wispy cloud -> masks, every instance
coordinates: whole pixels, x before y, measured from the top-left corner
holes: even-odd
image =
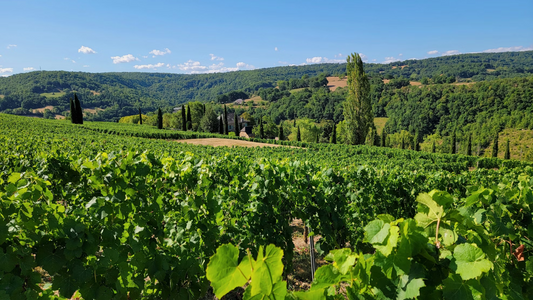
[[[200,62],[198,61],[188,60],[188,61],[182,64],[177,65],[178,68],[183,71],[187,72],[202,71],[208,69],[207,66],[202,66]]]
[[[84,69],[85,68],[91,67],[88,65],[83,65]]]
[[[223,57],[219,57],[213,54],[210,54],[210,57],[212,58],[210,58],[212,61],[215,60],[219,61],[223,61],[224,59]]]
[[[35,69],[32,67],[26,67],[28,68],[23,68],[23,71],[32,71]]]
[[[275,47],[274,50],[277,51],[278,51],[278,47]]]
[[[481,52],[485,53],[489,53],[508,52],[529,51],[533,50],[533,46],[527,47],[520,46],[516,46],[514,47],[501,47],[493,49],[488,49]]]
[[[437,50],[431,50],[433,51],[428,51],[427,54],[430,55],[435,55],[439,53],[439,51]]]
[[[170,52],[172,51],[167,48],[163,49],[165,50],[157,50],[155,49],[149,52],[149,54],[153,54],[153,56],[151,57],[162,56],[168,54],[172,53]]]
[[[336,58],[340,58],[344,56],[342,55],[344,54],[340,53],[333,56]]]
[[[239,62],[233,67],[228,67],[222,62],[208,66],[203,65],[198,61],[190,60],[182,64],[175,66],[166,65],[168,67],[177,68],[188,73],[192,74],[211,73],[216,73],[229,72],[241,70],[250,70],[255,69],[255,66],[243,62]]]
[[[159,68],[165,65],[164,63],[158,63],[156,64],[139,65],[135,65],[134,68],[137,69],[154,69]]]
[[[78,50],[78,53],[89,54],[94,54],[97,52],[95,51],[94,50],[90,48],[85,46],[81,46]]]
[[[454,55],[461,54],[461,52],[457,50],[451,50],[444,52],[440,55],[445,56]]]
[[[311,57],[313,58],[308,58],[306,59],[306,63],[310,64],[325,63],[341,63],[345,62],[345,60],[339,59],[329,59],[326,57]]]
[[[5,48],[9,49],[17,47],[18,46],[14,44],[10,44]]]
[[[130,54],[126,54],[128,55],[118,56],[111,57],[112,61],[113,59],[113,64],[126,63],[128,63],[134,61],[139,60],[139,59]]]
[[[13,68],[0,68],[0,74],[5,73],[11,73],[13,72]]]

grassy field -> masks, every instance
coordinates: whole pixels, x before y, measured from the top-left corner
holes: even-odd
[[[528,153],[530,153],[533,148],[533,130],[509,129],[504,129],[499,135],[498,158],[504,158],[506,146],[507,139],[509,139],[510,147],[510,153],[512,159],[516,159],[523,160]],[[485,149],[484,156],[489,157],[492,153],[492,141],[491,144]]]
[[[39,95],[47,97],[48,98],[56,98],[64,96],[67,93],[63,92],[55,92],[51,93],[42,93]]]
[[[374,123],[379,134],[381,135],[383,129],[388,119],[389,118],[379,117],[378,118],[374,118]]]

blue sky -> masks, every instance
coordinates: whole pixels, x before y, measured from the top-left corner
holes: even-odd
[[[327,62],[344,62],[346,54],[354,52],[362,53],[365,61],[381,63],[412,58],[419,59],[451,54],[489,51],[496,52],[533,50],[533,0],[514,1],[338,1],[202,1],[98,1],[40,1],[0,0],[0,77],[39,69],[93,72],[131,72],[206,73]]]

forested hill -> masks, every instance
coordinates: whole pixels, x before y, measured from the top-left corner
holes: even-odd
[[[103,120],[135,113],[138,106],[148,111],[161,107],[179,104],[193,100],[206,101],[216,100],[218,95],[235,90],[256,91],[260,88],[276,86],[277,80],[287,80],[293,78],[300,78],[304,75],[313,76],[323,73],[337,75],[345,72],[345,64],[316,64],[303,66],[290,66],[224,73],[187,75],[181,74],[147,73],[94,73],[51,71],[39,71],[15,75],[0,79],[0,111],[10,110],[10,112],[24,114],[24,110],[51,105],[65,111],[68,107],[68,100],[75,91],[82,100],[84,107],[98,107],[107,109],[107,114],[103,113],[99,119]],[[480,81],[498,78],[521,77],[533,74],[533,51],[521,52],[464,54],[419,60],[410,60],[385,64],[366,64],[365,69],[370,76],[379,76],[385,78],[392,78],[401,76],[414,80],[450,78],[461,81],[467,78],[473,81]]]

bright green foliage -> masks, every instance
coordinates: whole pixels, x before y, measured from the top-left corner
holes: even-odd
[[[334,124],[332,133],[330,139],[330,143],[332,144],[336,144],[337,142],[337,137],[336,126],[337,128],[336,124]],[[298,139],[299,137],[298,141],[302,140],[300,139],[300,135],[299,126],[298,129]]]
[[[445,154],[433,154],[379,147],[293,143],[300,148],[251,148],[205,147],[164,140],[221,136],[214,134],[164,130],[131,124],[85,122],[82,126],[55,120],[44,120],[0,114],[0,297],[15,299],[53,298],[54,291],[68,299],[76,290],[82,299],[200,299],[210,286],[206,269],[217,248],[230,242],[238,246],[238,257],[263,257],[274,279],[257,285],[259,290],[247,290],[248,297],[257,292],[283,296],[287,287],[277,277],[291,274],[294,249],[290,220],[300,218],[322,237],[316,240],[316,249],[332,263],[317,270],[316,282],[309,292],[293,294],[300,299],[326,299],[342,286],[350,298],[439,298],[462,294],[471,297],[527,299],[532,295],[533,260],[531,256],[533,185],[531,164],[518,161]],[[52,282],[42,289],[38,266],[52,275]],[[232,255],[232,268],[241,265],[233,249],[223,252]],[[510,253],[509,242],[515,250],[523,244],[523,262],[518,253]],[[259,277],[264,275],[265,268],[252,266]],[[278,253],[270,244],[283,250]],[[433,189],[444,191],[425,193]]]
[[[286,282],[282,280],[283,266],[282,262],[283,252],[280,248],[270,245],[263,249],[263,246],[259,248],[257,259],[253,259],[249,252],[239,264],[238,260],[239,254],[238,248],[230,244],[219,246],[215,255],[211,257],[210,262],[207,267],[207,279],[210,281],[216,296],[220,298],[235,288],[250,282],[244,293],[244,299],[273,299],[284,300],[287,293]]]

